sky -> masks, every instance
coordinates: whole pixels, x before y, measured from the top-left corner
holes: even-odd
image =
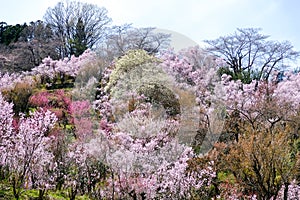
[[[290,41],[297,51],[300,51],[300,0],[81,0],[82,2],[93,3],[108,10],[108,15],[113,21],[113,25],[120,25],[126,23],[131,23],[136,27],[155,27],[161,30],[168,30],[174,33],[178,33],[176,43],[188,46],[196,44],[203,46],[203,40],[215,39],[235,32],[237,28],[262,28],[262,33],[271,37],[268,39],[282,41],[286,40]],[[12,25],[19,23],[42,20],[45,13],[48,7],[53,7],[61,0],[0,0],[0,20]]]

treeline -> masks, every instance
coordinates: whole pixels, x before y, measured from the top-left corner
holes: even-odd
[[[34,67],[39,65],[44,57],[50,56],[57,59],[58,57],[56,51],[55,38],[51,29],[51,28],[42,21],[36,21],[29,24],[24,23],[23,25],[18,24],[16,25],[9,25],[5,22],[1,22],[0,39],[0,56],[1,61],[0,63],[1,71],[15,72],[29,70]]]
[[[102,58],[110,61],[114,58],[123,55],[127,51],[133,49],[143,49],[151,53],[157,52],[161,49],[169,46],[170,38],[169,34],[154,32],[155,28],[150,27],[140,28],[136,28],[129,24],[119,25],[117,26],[112,24],[112,20],[108,16],[107,10],[103,7],[98,7],[97,5],[73,1],[69,2],[60,2],[53,8],[48,8],[43,18],[45,19],[34,22],[12,25],[0,21],[0,71],[5,72],[12,72],[27,71],[40,64],[43,58],[49,56],[54,59],[61,59],[72,55],[79,56],[88,48],[97,50]]]

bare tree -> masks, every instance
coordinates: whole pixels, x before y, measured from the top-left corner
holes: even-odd
[[[87,48],[93,48],[95,44],[103,39],[106,33],[105,31],[107,27],[111,20],[107,15],[107,10],[102,7],[98,7],[97,5],[85,3],[74,1],[66,1],[64,2],[60,2],[53,8],[48,8],[44,17],[45,21],[51,28],[54,32],[57,38],[58,37],[60,42],[59,49],[61,57],[69,56],[76,53],[76,45],[79,45],[82,50],[82,43]],[[77,37],[80,35],[80,38]]]
[[[126,25],[116,26],[112,27],[110,33],[107,37],[106,41],[102,47],[107,55],[111,59],[125,54],[129,50],[137,49],[141,49],[145,50],[151,54],[156,53],[165,48],[169,47],[169,44],[171,35],[163,33],[156,32],[156,28],[151,27],[141,28],[137,28],[133,27],[129,24],[124,24]]]
[[[245,76],[248,76],[248,80],[252,78],[259,80],[268,80],[272,71],[276,69],[284,67],[284,62],[288,60],[294,60],[299,56],[299,52],[293,50],[293,46],[287,41],[282,42],[267,40],[270,37],[260,33],[261,29],[253,28],[247,28],[243,29],[239,29],[233,34],[226,36],[222,36],[214,40],[208,40],[204,41],[210,46],[206,49],[218,56],[221,56],[225,61],[233,75],[238,78],[245,78]],[[254,78],[253,76],[253,72],[257,72]]]

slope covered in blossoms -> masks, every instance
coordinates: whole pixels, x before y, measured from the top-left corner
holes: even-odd
[[[283,81],[264,81],[254,80],[249,83],[243,83],[226,74],[220,75],[218,70],[224,63],[196,47],[183,50],[177,53],[169,51],[159,55],[151,55],[142,50],[133,50],[111,63],[102,62],[93,51],[88,50],[78,57],[72,57],[61,60],[44,59],[42,64],[31,71],[20,74],[0,74],[0,183],[9,189],[0,189],[9,198],[23,198],[27,191],[37,191],[40,198],[46,197],[50,198],[53,193],[62,192],[71,200],[79,196],[92,199],[284,199],[294,199],[299,193],[298,179],[299,171],[299,73],[289,73]]]

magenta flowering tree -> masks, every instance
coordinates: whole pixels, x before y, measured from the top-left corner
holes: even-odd
[[[94,118],[96,117],[92,109],[91,103],[87,100],[84,101],[72,101],[69,106],[70,120],[69,120],[71,124],[74,124],[75,132],[74,136],[75,135],[76,139],[81,140],[87,140],[93,136],[93,132],[97,127],[97,120]]]
[[[47,91],[40,91],[42,92],[38,92],[32,95],[29,100],[30,105],[33,106],[45,108],[50,108],[50,98],[51,94]]]
[[[29,103],[31,107],[36,108],[40,108],[47,109],[54,113],[58,119],[58,123],[61,125],[66,126],[69,122],[71,113],[70,112],[70,106],[72,102],[69,94],[63,90],[59,89],[57,90],[52,91],[54,92],[50,92],[46,90],[42,90],[35,93],[29,98]]]

